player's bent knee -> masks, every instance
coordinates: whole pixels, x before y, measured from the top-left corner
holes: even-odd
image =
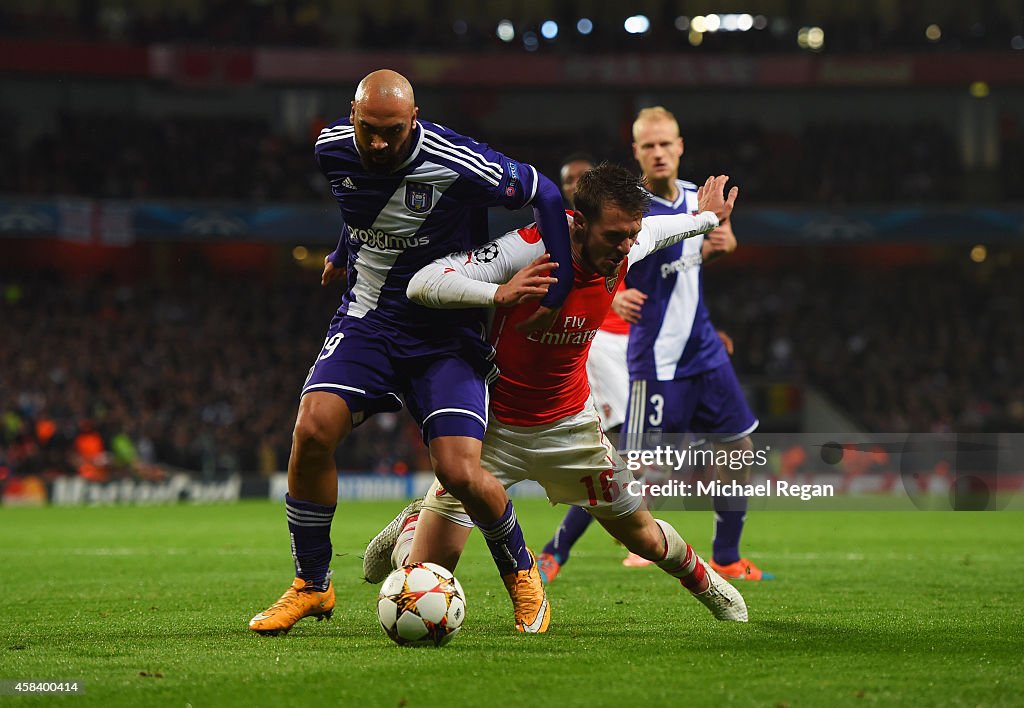
[[[435,473],[442,487],[458,499],[462,499],[466,493],[471,492],[477,479],[478,469],[474,469],[469,463],[465,464],[460,461],[447,464],[438,463]]]
[[[461,499],[464,493],[470,493],[487,476],[480,466],[480,444],[478,440],[462,437],[442,437],[431,440],[430,449],[434,464],[435,474],[443,487],[457,498]]]
[[[332,394],[310,393],[303,397],[296,420],[293,432],[293,443],[300,454],[317,454],[330,453],[351,430],[351,415],[344,400]]]

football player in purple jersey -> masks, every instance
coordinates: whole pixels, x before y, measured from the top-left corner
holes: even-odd
[[[692,433],[705,438],[719,450],[752,451],[751,435],[759,422],[749,407],[732,366],[726,345],[713,325],[704,299],[702,264],[736,249],[736,238],[728,221],[706,236],[690,239],[659,252],[630,271],[626,285],[643,290],[648,295],[630,332],[628,363],[631,390],[624,429],[628,447],[640,447],[651,442],[656,435]],[[675,117],[662,106],[641,109],[633,125],[633,149],[652,197],[650,216],[693,212],[696,207],[697,186],[677,177],[684,146]],[[729,580],[765,580],[773,578],[741,555],[739,548],[748,503],[745,497],[714,497],[715,516],[712,567]]]
[[[296,578],[279,600],[250,620],[250,629],[261,634],[283,634],[303,617],[329,618],[335,603],[329,568],[332,551],[330,536],[338,489],[334,450],[353,428],[374,414],[407,406],[421,428],[439,482],[462,503],[485,537],[512,600],[517,631],[547,626],[550,610],[538,572],[503,486],[480,466],[481,442],[488,422],[488,384],[497,377],[493,348],[487,343],[483,310],[441,311],[415,304],[406,297],[407,282],[417,270],[444,254],[478,247],[487,236],[487,207],[500,206],[515,210],[530,204],[553,261],[564,264],[536,316],[522,326],[527,330],[547,326],[572,287],[568,227],[557,186],[533,168],[444,127],[420,119],[409,80],[392,70],[378,70],[365,77],[357,87],[349,116],[324,128],[315,144],[315,157],[339,205],[345,225],[339,247],[326,258],[322,281],[326,286],[347,269],[348,288],[302,389],[288,468],[287,517]]]

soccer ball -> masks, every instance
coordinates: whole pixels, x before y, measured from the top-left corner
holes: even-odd
[[[447,643],[460,629],[465,617],[465,595],[459,582],[448,570],[436,564],[424,562],[409,564],[392,572],[383,583],[378,597],[377,608],[378,618],[385,633],[399,645],[414,646],[441,646]]]

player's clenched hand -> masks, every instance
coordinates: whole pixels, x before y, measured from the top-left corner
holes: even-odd
[[[731,222],[725,221],[718,227],[707,234],[704,241],[710,254],[719,255],[724,255],[734,252],[737,246],[737,241],[731,226]]]
[[[704,184],[698,188],[698,211],[712,211],[717,215],[720,223],[726,222],[732,213],[739,191],[738,187],[732,187],[726,198],[725,193],[725,186],[729,179],[729,175],[720,175],[715,177],[709,177]]]
[[[613,311],[629,324],[634,324],[641,319],[641,309],[647,298],[646,294],[635,288],[631,288],[617,292],[614,297],[611,306]]]
[[[329,255],[325,257],[325,264],[321,279],[321,284],[326,287],[327,285],[335,280],[342,278],[345,274],[345,269],[336,267],[331,261]]]
[[[506,283],[499,286],[494,296],[494,303],[498,306],[510,306],[542,298],[547,292],[550,286],[558,281],[550,273],[557,268],[557,263],[550,262],[550,254],[545,253],[519,271]]]

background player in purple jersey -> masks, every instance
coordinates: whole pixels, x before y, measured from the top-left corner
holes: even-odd
[[[750,435],[759,423],[745,399],[723,343],[712,324],[703,296],[701,265],[736,248],[736,238],[728,221],[705,237],[697,237],[665,249],[631,269],[626,284],[643,290],[648,296],[630,333],[628,360],[631,390],[624,430],[630,448],[656,443],[657,435],[692,433],[706,437],[718,448],[752,450]],[[689,213],[696,209],[696,185],[678,179],[679,164],[684,148],[677,121],[671,113],[660,106],[641,109],[633,125],[633,150],[653,197],[650,215]],[[723,576],[735,580],[764,580],[773,577],[740,555],[739,546],[747,508],[747,498],[714,498],[715,520],[712,567]]]
[[[305,616],[330,617],[335,602],[329,567],[331,552],[330,531],[337,500],[336,445],[373,413],[400,410],[404,401],[421,427],[437,478],[465,507],[485,537],[512,598],[518,630],[541,625],[536,615],[550,613],[541,582],[504,487],[480,466],[481,443],[487,423],[487,386],[497,375],[485,336],[482,310],[454,312],[432,310],[410,302],[405,294],[409,279],[419,269],[442,255],[480,245],[475,239],[486,238],[486,208],[499,205],[515,210],[531,203],[553,261],[570,264],[568,228],[557,187],[533,168],[442,126],[419,120],[411,84],[397,72],[382,70],[370,74],[358,84],[350,115],[325,128],[316,142],[315,157],[339,205],[345,223],[338,249],[327,258],[321,282],[327,284],[340,275],[341,258],[347,258],[348,289],[303,387],[289,462],[286,507],[296,579],[276,603],[250,620],[250,629],[263,634],[284,633]],[[569,265],[556,271],[559,280],[542,302],[546,309],[523,327],[544,326],[572,287],[573,271]]]

